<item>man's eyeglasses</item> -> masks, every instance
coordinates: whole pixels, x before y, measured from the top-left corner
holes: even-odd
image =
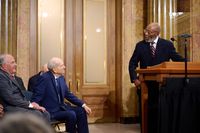
[[[153,34],[155,31],[152,30],[144,29],[144,33]]]

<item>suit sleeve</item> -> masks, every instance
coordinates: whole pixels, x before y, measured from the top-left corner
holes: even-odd
[[[181,61],[179,62],[185,61],[185,57],[184,59],[179,53],[177,53],[175,48],[173,44],[174,43],[169,43],[169,45],[170,51],[169,49],[170,53],[170,58],[174,61]]]
[[[14,106],[25,108],[28,108],[29,104],[29,101],[26,100],[20,91],[20,90],[17,86],[13,85],[12,81],[10,80],[6,80],[4,76],[3,78],[3,75],[0,75],[0,96],[1,100],[2,100],[9,105]]]
[[[33,90],[32,87],[32,80],[31,82],[32,78],[33,77],[31,77],[28,82],[28,91],[32,91]]]
[[[33,89],[33,95],[31,100],[32,102],[36,102],[36,103],[40,104],[40,102],[43,98],[45,95],[45,90],[47,82],[45,82],[45,77],[40,76],[38,79],[38,83],[35,85],[34,86],[32,89]]]
[[[67,89],[65,94],[65,98],[70,102],[73,103],[73,104],[81,107],[84,103],[84,102],[79,99],[71,92]],[[67,85],[66,87],[68,88]]]
[[[77,97],[71,92],[70,92],[68,87],[66,83],[65,82],[64,78],[62,78],[62,79],[65,84],[63,84],[65,89],[65,94],[64,92],[65,96],[64,97],[70,102],[73,104],[81,107],[81,106],[85,103]]]
[[[138,67],[139,57],[139,49],[137,44],[136,47],[129,62],[129,73],[131,82],[133,83],[134,80],[137,79],[136,67],[137,68]]]

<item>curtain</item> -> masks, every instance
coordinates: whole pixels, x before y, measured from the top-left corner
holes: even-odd
[[[186,83],[184,78],[170,78],[166,79],[166,84],[164,85],[160,88],[159,101],[159,123],[158,121],[159,127],[159,133],[200,133],[200,124],[199,126],[200,120],[200,78],[189,78],[189,82],[187,83]]]

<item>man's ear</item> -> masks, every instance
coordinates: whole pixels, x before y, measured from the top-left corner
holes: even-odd
[[[6,64],[2,64],[1,68],[5,69],[6,65],[5,67]]]
[[[57,72],[55,68],[53,68],[52,71],[55,75]]]

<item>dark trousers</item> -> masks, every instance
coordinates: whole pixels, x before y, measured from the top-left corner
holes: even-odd
[[[158,133],[158,115],[159,117],[158,112],[159,114],[158,109],[159,93],[159,83],[155,81],[148,81],[146,82],[148,89],[148,127],[147,125],[148,129],[148,133]]]
[[[29,112],[36,115],[41,118],[43,118],[46,122],[50,123],[50,116],[49,112],[45,111],[46,112],[42,112],[37,110],[30,110],[27,112]]]
[[[142,133],[142,113],[141,100],[141,87],[137,87],[138,103],[138,110],[139,114],[138,119],[140,125],[140,129]]]
[[[59,111],[54,113],[51,113],[51,119],[60,120],[65,120],[67,121],[66,126],[66,131],[70,133],[77,133],[75,132],[82,133],[89,133],[87,118],[87,115],[85,111],[82,107],[75,107],[68,105],[64,106],[66,107],[61,107],[63,108]]]
[[[148,89],[148,116],[147,114],[148,118],[147,127],[148,129],[148,133],[158,133],[158,109],[159,93],[159,83],[155,81],[146,81],[146,82]],[[141,105],[141,90],[139,87],[137,90],[139,105],[139,118],[140,124],[142,124],[142,120],[141,113],[142,112]],[[141,126],[142,128],[142,125]]]
[[[138,102],[138,110],[139,114],[138,118],[140,125],[142,124],[142,120],[141,113],[142,115],[141,111],[142,113],[141,104],[141,87],[139,87],[137,88]]]

